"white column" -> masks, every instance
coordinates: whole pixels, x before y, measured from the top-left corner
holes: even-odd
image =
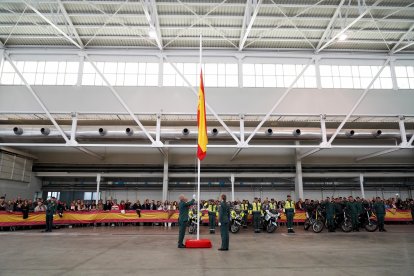
[[[233,174],[231,174],[231,194],[232,202],[234,202],[234,189],[235,179],[235,175]]]
[[[365,198],[364,187],[364,176],[361,172],[360,177],[360,186],[362,198]]]
[[[169,153],[168,148],[165,148],[164,162],[163,173],[163,182],[162,199],[163,201],[167,200],[168,196],[168,183],[169,181],[168,177],[169,163]],[[168,145],[168,141],[166,141],[165,144]]]
[[[302,165],[301,160],[299,157],[300,153],[298,148],[296,148],[296,168],[295,187],[295,194],[297,198],[296,200],[305,198],[304,197],[303,188],[302,169]],[[295,143],[298,145],[301,143],[297,142]]]
[[[96,180],[97,182],[96,200],[96,204],[98,204],[98,202],[100,199],[100,188],[101,174],[98,173],[97,176]]]

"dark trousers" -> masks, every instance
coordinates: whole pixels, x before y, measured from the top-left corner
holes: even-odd
[[[385,214],[377,214],[377,221],[379,229],[379,230],[383,230],[384,228],[384,222]]]
[[[414,224],[414,211],[411,211],[412,221]]]
[[[243,211],[244,217],[243,215],[242,221],[243,219],[243,225],[247,226],[248,211]]]
[[[253,219],[254,229],[255,231],[259,231],[260,229],[260,221],[261,213],[259,212],[253,212]]]
[[[52,231],[53,223],[53,214],[51,215],[46,215],[46,231],[50,232]]]
[[[216,213],[214,212],[208,212],[209,218],[209,226],[210,228],[208,229],[212,230],[215,230],[216,218]]]
[[[178,245],[182,245],[183,243],[184,238],[187,224],[187,221],[183,221],[185,222],[178,222],[179,228],[179,234]]]
[[[288,229],[292,229],[293,227],[293,223],[294,211],[292,210],[286,210],[287,227]]]
[[[224,249],[229,249],[229,224],[228,222],[226,223],[222,223],[220,227],[221,237],[222,241],[221,248]]]
[[[356,213],[351,213],[351,220],[354,231],[355,230],[359,229],[359,225],[358,216]]]
[[[334,217],[332,216],[327,216],[327,225],[329,230],[334,230],[335,226],[334,225]]]

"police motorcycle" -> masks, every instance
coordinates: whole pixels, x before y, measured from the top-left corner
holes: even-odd
[[[277,229],[278,225],[278,218],[280,217],[280,213],[276,210],[265,210],[265,213],[263,217],[262,218],[262,224],[263,230],[264,230],[269,233],[272,233]]]
[[[189,213],[188,228],[188,232],[189,234],[193,234],[197,233],[197,218],[200,225],[201,223],[201,210],[198,216],[197,215],[197,209],[190,209]]]
[[[360,215],[359,218],[359,224],[360,226],[365,228],[366,231],[370,232],[374,232],[378,229],[378,225],[376,220],[374,218],[373,213],[370,207],[365,207],[365,212]]]
[[[306,212],[306,219],[304,225],[304,229],[307,230],[311,227],[312,227],[313,232],[318,233],[319,233],[324,229],[325,225],[325,217],[323,214],[321,206],[317,206],[310,215],[309,212]]]
[[[245,222],[244,217],[246,216],[245,212],[244,212],[238,208],[235,208],[231,210],[230,215],[230,232],[235,234],[236,233],[241,229],[241,227],[247,226]]]
[[[345,208],[343,211],[343,215],[337,216],[335,219],[335,225],[337,226],[339,225],[342,231],[345,232],[351,232],[353,228],[351,218],[349,214],[348,215]]]

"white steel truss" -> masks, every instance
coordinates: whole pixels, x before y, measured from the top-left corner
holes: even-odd
[[[156,36],[155,39],[157,43],[159,49],[161,50],[163,49],[163,45],[161,32],[159,22],[158,14],[155,0],[141,0],[141,3],[143,7],[144,12],[146,16],[146,18],[150,27],[150,32],[155,32]]]
[[[256,18],[262,2],[262,0],[247,0],[246,3],[243,21],[239,43],[239,51],[241,51],[244,47],[246,41],[248,37],[253,25]]]

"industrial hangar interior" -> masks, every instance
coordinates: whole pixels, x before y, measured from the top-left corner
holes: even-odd
[[[296,203],[299,199],[323,200],[327,197],[391,198],[405,200],[414,197],[414,2],[405,0],[247,0],[102,0],[2,0],[0,6],[0,193],[6,200],[48,198],[52,196],[68,204],[76,200],[94,202],[99,200],[138,201],[177,201],[180,194],[190,197],[197,192],[197,110],[201,68],[203,72],[208,143],[206,157],[201,163],[201,200],[218,199],[224,192],[230,201],[272,198],[282,202],[289,194]],[[213,272],[221,275],[250,273],[271,274],[279,265],[282,273],[302,273],[308,269],[315,274],[354,275],[364,271],[359,264],[347,271],[343,266],[354,261],[351,248],[341,248],[337,267],[329,267],[325,259],[308,261],[302,266],[286,260],[286,265],[272,263],[267,267],[253,255],[251,268],[236,258],[246,250],[251,253],[274,238],[252,236],[248,228],[245,248],[242,236],[233,239],[236,252],[229,255],[228,267],[207,268],[227,257],[216,252],[202,260],[197,259],[198,251],[191,257],[197,275]],[[364,266],[365,271],[387,276],[398,267],[404,276],[413,271],[413,238],[405,238],[414,230],[408,225],[391,225],[396,232],[364,240],[378,252],[387,252],[381,241],[404,247],[408,255],[397,254],[392,265],[386,268],[381,258]],[[134,236],[135,229],[118,227],[84,228],[59,229],[65,235],[59,239],[80,239],[71,241],[72,250],[81,249],[83,244],[97,231],[114,246],[120,241],[111,240],[114,232],[134,241],[139,249],[140,235]],[[49,264],[51,269],[37,272],[85,274],[95,268],[98,275],[117,270],[136,275],[128,260],[121,260],[111,268],[101,260],[86,267]],[[179,274],[184,256],[182,252],[176,253],[175,228],[166,233],[166,238],[142,246],[155,256],[162,248],[171,247],[165,254],[172,255],[171,274]],[[285,235],[279,239],[280,251],[293,252],[303,244],[305,249],[313,248],[298,230],[294,237]],[[6,275],[28,273],[15,262],[2,259]],[[24,241],[10,233],[0,244],[11,248]],[[311,234],[317,243],[325,243],[327,233]],[[333,236],[330,246],[335,247],[340,239],[352,240],[352,236]],[[146,264],[145,273],[162,273],[151,264]],[[142,226],[143,235],[161,232]],[[41,236],[25,228],[28,238]],[[287,232],[282,225],[274,235]],[[217,232],[213,239],[214,248],[220,236]],[[84,258],[94,252],[86,250]],[[33,238],[28,244],[37,245]],[[34,263],[26,269],[37,268]],[[55,248],[45,245],[54,253]]]

